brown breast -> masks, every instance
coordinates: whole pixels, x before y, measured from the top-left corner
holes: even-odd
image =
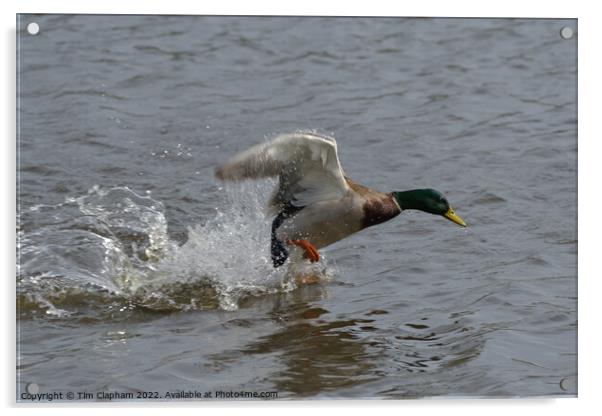
[[[364,212],[363,227],[369,227],[389,220],[395,217],[401,213],[400,207],[396,204],[391,195],[388,195],[384,198],[378,198],[368,199],[364,205]]]
[[[348,184],[352,190],[365,199],[365,202],[363,206],[364,216],[362,223],[362,227],[364,228],[382,223],[395,217],[401,213],[401,210],[393,198],[392,194],[388,194],[376,191],[358,184],[347,178],[346,179]]]

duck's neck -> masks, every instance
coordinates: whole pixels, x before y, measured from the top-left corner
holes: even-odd
[[[403,210],[412,209],[422,209],[423,203],[421,196],[421,190],[416,190],[402,191],[396,192],[392,192],[392,195],[401,209]]]

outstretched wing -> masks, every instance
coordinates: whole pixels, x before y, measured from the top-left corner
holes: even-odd
[[[216,177],[223,180],[231,180],[254,179],[265,177],[279,176],[279,185],[269,205],[275,206],[284,205],[289,203],[299,207],[322,201],[338,199],[345,195],[349,188],[338,158],[336,141],[332,138],[311,133],[294,133],[280,135],[269,142],[257,145],[237,155],[216,170]]]

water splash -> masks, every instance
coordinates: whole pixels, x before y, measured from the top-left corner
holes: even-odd
[[[293,276],[302,273],[314,273],[326,278],[332,274],[327,265],[310,265],[301,261],[277,269],[273,269],[269,251],[271,218],[265,217],[265,199],[274,184],[270,182],[234,184],[221,192],[221,200],[213,218],[189,228],[187,241],[180,246],[170,239],[163,204],[148,196],[142,196],[126,187],[107,188],[94,187],[84,196],[67,198],[63,204],[35,206],[22,216],[23,222],[30,231],[19,231],[20,264],[17,289],[20,311],[25,314],[41,312],[47,315],[60,317],[83,313],[91,307],[96,313],[99,306],[112,314],[141,308],[162,311],[220,308],[226,310],[237,309],[241,301],[250,296],[290,291],[296,287]]]

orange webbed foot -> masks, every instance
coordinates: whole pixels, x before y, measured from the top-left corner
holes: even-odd
[[[292,245],[296,245],[300,247],[305,250],[304,257],[310,260],[311,263],[319,261],[320,257],[318,250],[307,240],[300,239],[302,240],[285,240],[286,244]]]

